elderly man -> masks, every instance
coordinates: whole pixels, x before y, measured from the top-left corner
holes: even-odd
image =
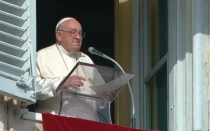
[[[93,64],[92,60],[85,54],[79,51],[82,44],[82,40],[85,36],[85,34],[82,30],[81,24],[74,18],[67,17],[62,19],[57,23],[55,31],[56,43],[37,52],[37,60],[36,71],[37,75],[36,79],[37,83],[37,88],[40,92],[37,95],[38,100],[37,103],[36,112],[49,112],[55,114],[59,114],[60,104],[60,98],[59,94],[55,92],[56,89],[60,83],[76,64],[78,62],[83,62]],[[62,115],[69,116],[78,118],[82,118],[90,120],[97,121],[97,104],[91,100],[82,100],[75,96],[71,98],[68,102],[70,105],[64,109],[68,110]],[[67,81],[62,87],[62,89],[66,89],[70,87],[76,88],[83,87],[84,83],[85,83],[86,79],[80,76],[74,76],[70,77]]]

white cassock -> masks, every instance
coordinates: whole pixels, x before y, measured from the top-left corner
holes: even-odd
[[[54,92],[60,83],[64,78],[72,69],[76,64],[77,62],[81,62],[93,64],[93,61],[85,54],[81,52],[79,52],[75,54],[73,54],[65,50],[62,46],[58,44],[54,44],[37,52],[37,58],[36,71],[37,75],[36,77],[37,85],[37,89],[35,90],[40,90],[41,92],[37,94],[37,99],[38,99],[36,108],[36,112],[46,112],[58,114],[59,113],[60,105],[60,94]],[[77,96],[71,95],[70,97],[66,97],[66,99],[63,99],[62,106],[62,111],[61,115],[72,117],[81,118],[91,120],[98,121],[97,116],[97,102],[94,100],[87,99],[81,98]],[[93,93],[89,87],[88,89],[88,83],[85,83],[84,87],[82,87],[81,93],[85,92],[90,94]]]

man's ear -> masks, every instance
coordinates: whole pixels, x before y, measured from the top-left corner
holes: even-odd
[[[59,41],[61,41],[61,33],[60,32],[56,32],[55,36],[56,34],[56,39]]]

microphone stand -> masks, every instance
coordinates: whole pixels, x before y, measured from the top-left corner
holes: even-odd
[[[133,95],[132,89],[129,81],[124,70],[123,69],[117,62],[108,56],[104,54],[98,54],[91,51],[89,52],[93,54],[94,54],[109,60],[111,61],[118,66],[125,76],[128,84],[129,90],[131,96],[132,106],[132,112],[131,127],[134,128],[135,128],[136,124],[135,126],[136,123],[134,122],[136,122],[135,113],[135,105]]]

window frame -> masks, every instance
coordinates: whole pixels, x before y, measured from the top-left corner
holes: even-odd
[[[148,60],[147,53],[142,53],[146,50],[148,50],[148,11],[148,7],[147,0],[137,1],[139,0],[133,0],[132,32],[133,36],[132,41],[132,53],[132,68],[135,73],[135,77],[132,81],[132,85],[134,94],[134,99],[140,101],[135,101],[136,107],[136,124],[137,128],[144,128],[149,129],[149,116],[145,115],[147,111],[146,106],[147,101],[146,96],[147,91],[145,90],[146,88],[145,82],[147,82],[156,72],[161,66],[163,62],[167,62],[168,100],[168,131],[184,131],[188,129],[191,129],[192,125],[192,73],[192,42],[192,2],[184,0],[168,0],[168,53],[159,62],[153,69],[150,73],[146,71],[148,70],[143,67],[147,67]],[[191,121],[188,121],[188,118],[191,118]]]

